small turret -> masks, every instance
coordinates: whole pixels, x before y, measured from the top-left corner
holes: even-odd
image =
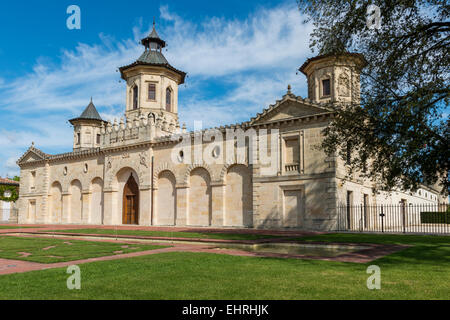
[[[299,70],[307,76],[308,86],[308,98],[314,102],[321,103],[359,103],[360,99],[360,77],[361,71],[367,63],[363,55],[356,53],[346,53],[337,55],[326,55],[314,57],[309,59],[303,64]]]
[[[73,125],[74,129],[74,136],[73,151],[80,151],[98,147],[100,147],[101,141],[101,134],[102,126],[104,127],[107,123],[100,116],[91,98],[90,103],[79,117],[69,120],[69,122]]]

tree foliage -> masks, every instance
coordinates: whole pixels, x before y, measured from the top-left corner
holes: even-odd
[[[364,55],[369,64],[361,73],[361,102],[338,110],[335,120],[325,131],[324,149],[330,154],[338,154],[345,159],[347,144],[350,140],[354,156],[349,166],[351,170],[365,171],[367,177],[379,182],[379,187],[386,190],[401,188],[405,190],[415,190],[422,184],[430,185],[441,184],[443,194],[448,194],[450,187],[449,179],[450,137],[449,103],[450,93],[449,85],[450,35],[450,3],[444,0],[415,1],[409,0],[381,0],[374,2],[381,10],[381,29],[372,29],[367,26],[368,8],[372,1],[332,0],[304,1],[298,0],[299,8],[308,18],[304,21],[313,23],[310,46],[320,54],[337,54],[345,52],[358,52]]]
[[[19,197],[19,192],[18,187],[11,185],[0,185],[0,201],[11,202],[16,202]],[[7,191],[8,191],[12,194],[11,195],[10,197],[5,197],[4,193]],[[20,177],[16,176],[12,179],[15,181],[20,181]]]

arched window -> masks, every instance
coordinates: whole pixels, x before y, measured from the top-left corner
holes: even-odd
[[[134,86],[133,89],[133,109],[137,109],[138,107],[138,86]]]
[[[167,88],[166,91],[166,111],[171,111],[172,99],[172,92],[170,88]]]
[[[331,86],[330,79],[325,79],[323,80],[322,81],[322,96],[330,96],[331,94]]]

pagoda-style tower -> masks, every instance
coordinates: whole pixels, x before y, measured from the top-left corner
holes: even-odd
[[[144,53],[133,63],[120,68],[121,76],[127,83],[126,118],[133,119],[142,114],[147,115],[151,112],[164,116],[169,122],[172,121],[178,123],[178,86],[184,83],[186,74],[183,72],[172,67],[163,55],[162,50],[166,45],[165,41],[160,38],[157,33],[155,27],[155,23],[153,23],[153,31],[145,38],[141,42],[145,49]]]
[[[69,120],[69,122],[73,125],[74,129],[74,136],[73,151],[80,151],[98,147],[100,147],[100,143],[101,131],[102,123],[107,123],[101,117],[98,112],[91,98],[90,103],[79,117]]]

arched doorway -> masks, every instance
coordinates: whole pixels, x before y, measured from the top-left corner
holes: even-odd
[[[123,198],[122,223],[125,224],[137,225],[139,220],[139,190],[138,185],[135,180],[132,174],[131,174],[127,182],[124,187]]]

